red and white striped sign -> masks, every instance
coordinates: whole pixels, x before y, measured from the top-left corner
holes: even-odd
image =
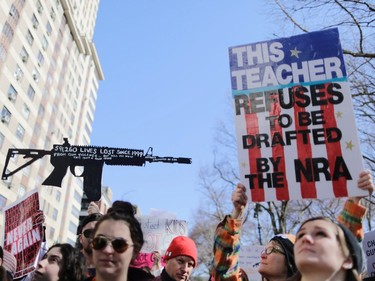
[[[309,33],[298,36],[234,47],[229,50],[231,70],[233,101],[237,134],[238,154],[241,177],[241,182],[250,190],[250,200],[255,202],[315,198],[332,198],[365,195],[356,185],[359,173],[364,171],[353,111],[353,107],[337,29]]]

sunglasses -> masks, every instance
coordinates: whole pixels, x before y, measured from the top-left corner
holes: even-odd
[[[122,253],[126,251],[129,247],[133,246],[134,245],[129,245],[127,241],[125,239],[121,238],[117,238],[111,239],[105,236],[98,236],[92,239],[92,248],[95,250],[101,250],[103,249],[110,243],[115,251],[118,253]]]
[[[83,234],[85,238],[92,238],[92,236],[94,229],[87,229],[83,231],[82,234]]]

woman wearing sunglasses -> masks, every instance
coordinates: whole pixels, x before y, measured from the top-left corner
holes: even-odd
[[[134,216],[134,212],[133,207],[130,203],[122,201],[115,201],[107,213],[100,218],[96,224],[93,233],[92,245],[93,253],[93,262],[96,268],[96,277],[86,280],[101,281],[128,281],[128,271],[130,262],[137,256],[141,249],[144,242],[141,227],[138,221]]]

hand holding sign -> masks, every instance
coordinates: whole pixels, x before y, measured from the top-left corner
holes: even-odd
[[[374,185],[370,171],[362,171],[359,176],[357,183],[358,188],[362,189],[363,190],[368,191],[368,195],[371,195],[373,192],[375,187],[374,186]],[[366,196],[359,196],[351,198],[355,203],[359,203],[362,198]]]

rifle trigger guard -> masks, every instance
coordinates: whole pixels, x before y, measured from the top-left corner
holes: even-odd
[[[76,166],[75,165],[71,165],[70,168],[71,173],[76,177],[82,177],[84,173],[84,171],[81,173],[83,174],[77,175],[76,176],[75,169]]]

